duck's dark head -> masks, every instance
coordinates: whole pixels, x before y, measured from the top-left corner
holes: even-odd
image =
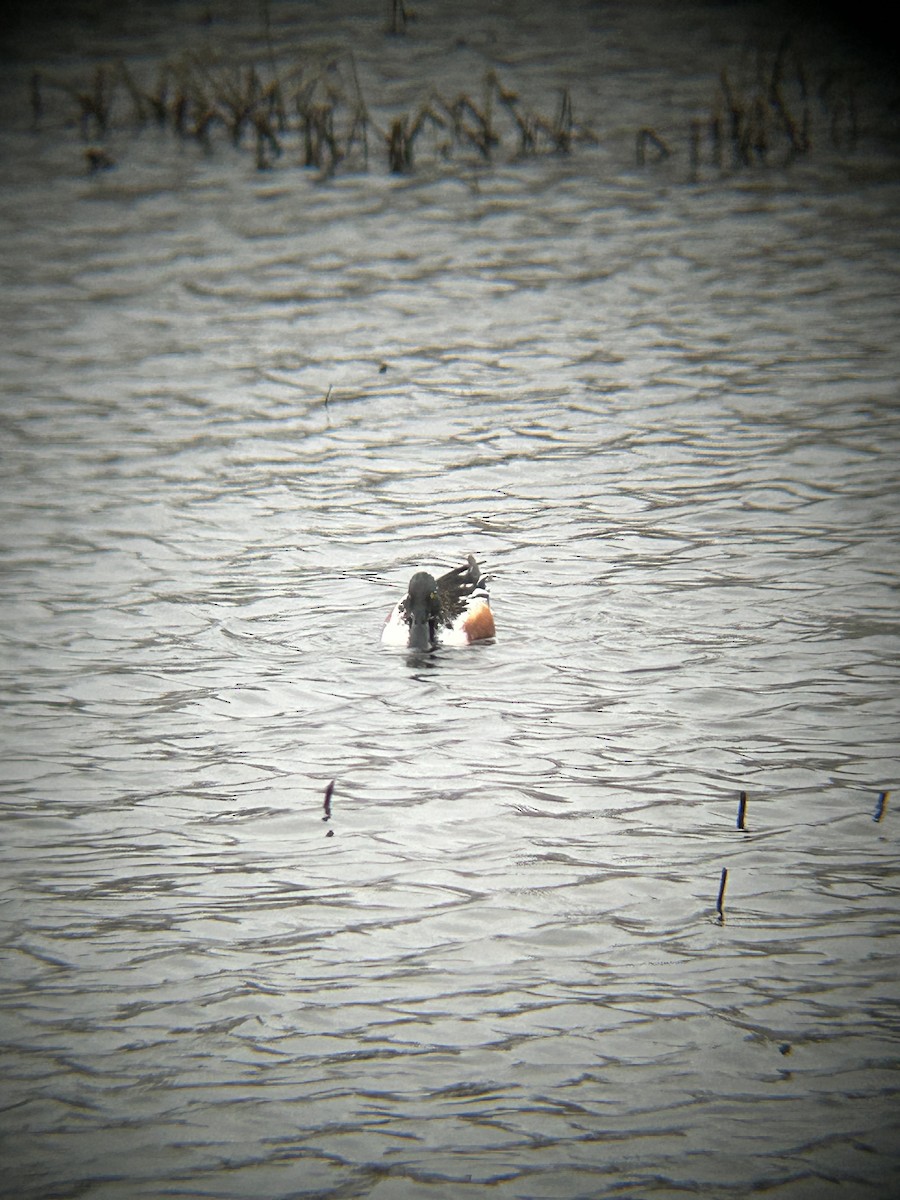
[[[440,605],[435,578],[427,572],[422,571],[413,575],[410,581],[407,595],[402,604],[405,619],[409,625],[409,647],[415,649],[428,649],[436,642],[437,620],[440,613]]]

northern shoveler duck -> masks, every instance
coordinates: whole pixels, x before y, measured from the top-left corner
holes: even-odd
[[[436,579],[426,571],[417,572],[411,578],[406,596],[394,608],[386,619],[381,639],[384,644],[425,650],[441,645],[460,646],[495,637],[495,628],[487,587],[487,577],[482,574],[474,556],[469,555],[465,564],[450,571]]]

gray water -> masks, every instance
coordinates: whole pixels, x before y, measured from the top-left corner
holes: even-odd
[[[210,154],[161,130],[109,132],[116,168],[91,175],[62,94],[34,132],[24,99],[32,63],[22,49],[3,82],[2,497],[2,1195],[21,1197],[675,1197],[888,1197],[898,1189],[898,875],[894,800],[875,822],[877,796],[898,782],[899,292],[898,157],[878,134],[885,109],[861,72],[862,139],[850,154],[822,139],[803,161],[691,173],[682,134],[725,61],[746,61],[771,9],[627,6],[443,12],[424,3],[407,39],[385,40],[378,12],[271,5],[276,53],[304,37],[353,42],[363,86],[388,113],[446,78],[448,91],[493,65],[547,108],[560,80],[596,136],[566,155],[422,156],[410,176],[391,176],[382,159],[324,178],[299,166],[297,145],[268,173],[221,136]],[[491,575],[497,642],[415,658],[379,645],[381,623],[416,568],[448,568],[473,551]],[[135,29],[82,32],[62,59],[49,29],[31,47],[72,79],[99,55],[173,54],[184,37],[261,46],[258,14],[230,10],[212,31],[179,6],[134,14]],[[634,130],[647,124],[674,144],[672,158],[635,169]],[[809,34],[810,69],[844,49]],[[735,827],[739,792],[748,793],[746,829]]]

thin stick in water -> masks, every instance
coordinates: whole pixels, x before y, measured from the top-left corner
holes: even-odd
[[[875,811],[873,815],[873,819],[875,823],[880,823],[884,815],[886,809],[889,796],[889,791],[882,791],[879,796]]]
[[[745,830],[745,821],[747,801],[747,793],[741,790],[740,794],[737,818],[737,830]]]
[[[717,911],[719,915],[720,921],[724,922],[724,898],[727,882],[728,872],[728,868],[722,868],[721,877],[716,907]]]

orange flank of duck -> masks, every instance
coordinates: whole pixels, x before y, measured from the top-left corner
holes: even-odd
[[[469,642],[477,641],[495,637],[495,625],[492,611],[488,603],[481,602],[471,606],[463,624],[463,628]]]

